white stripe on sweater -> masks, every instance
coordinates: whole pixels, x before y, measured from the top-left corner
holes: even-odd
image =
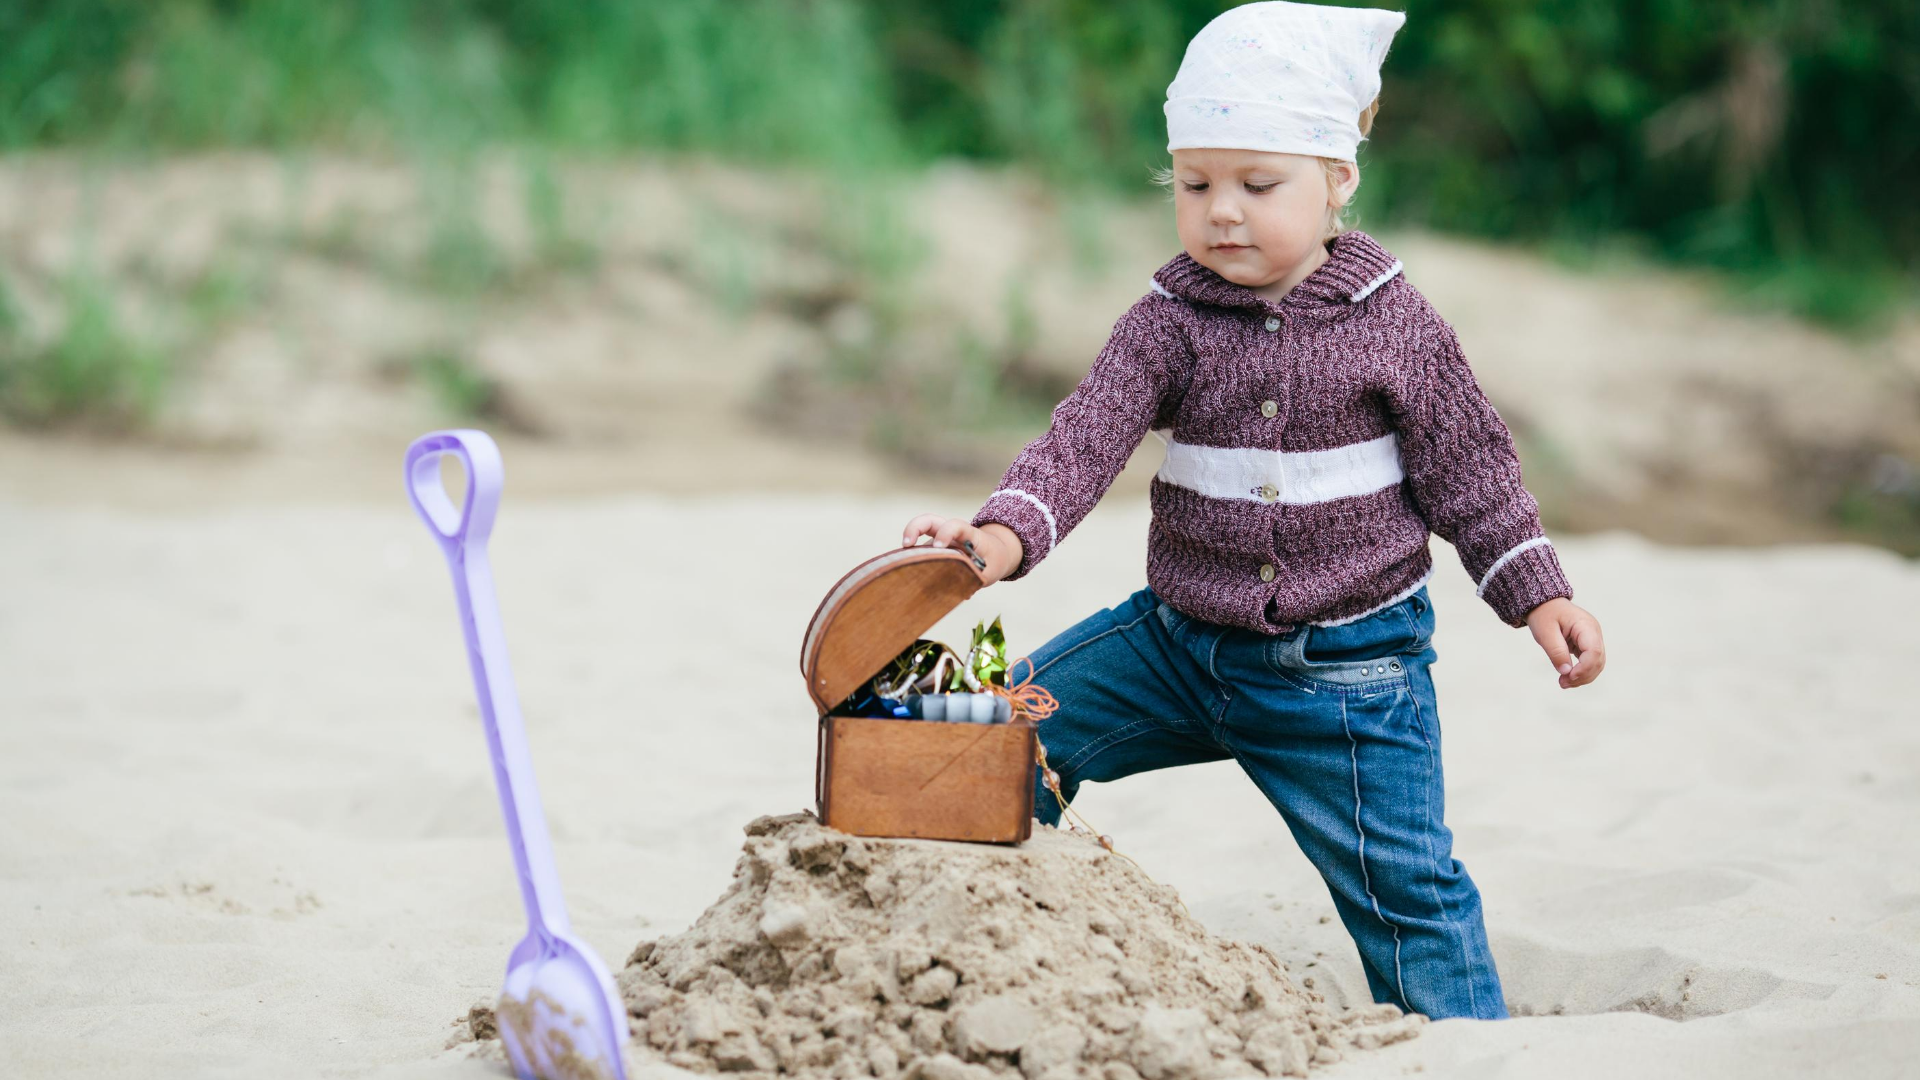
[[[1477,586],[1476,596],[1483,596],[1489,584],[1496,574],[1514,558],[1525,551],[1537,546],[1550,545],[1548,538],[1543,535],[1524,541],[1510,549],[1495,560]]]
[[[1388,269],[1353,293],[1350,297],[1351,302],[1359,302],[1386,284],[1403,271],[1404,267],[1400,260],[1396,260]],[[1174,298],[1173,294],[1161,285],[1156,279],[1150,278],[1148,283],[1151,291],[1165,297]]]
[[[998,489],[988,497],[988,502],[995,498],[1003,495],[1022,499],[1039,510],[1045,520],[1048,530],[1048,549],[1049,553],[1057,544],[1057,527],[1054,515],[1046,503],[1030,493],[1020,489]]]
[[[1403,263],[1397,259],[1388,269],[1353,294],[1351,299],[1354,303],[1362,300],[1384,285],[1403,270]]]
[[[1169,439],[1166,458],[1156,478],[1213,498],[1294,504],[1311,504],[1369,494],[1399,483],[1404,479],[1396,435],[1390,433],[1376,439],[1321,451],[1289,452],[1249,448],[1223,448],[1194,445]]]

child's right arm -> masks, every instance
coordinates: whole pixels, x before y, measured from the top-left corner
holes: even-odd
[[[1121,317],[1086,377],[1054,411],[1050,430],[1027,445],[970,523],[927,514],[914,518],[906,527],[902,545],[911,546],[925,535],[949,543],[971,540],[989,562],[989,580],[1021,577],[1044,559],[1099,501],[1157,418],[1172,416],[1191,370],[1192,354],[1179,327],[1170,319],[1176,300],[1150,293]]]

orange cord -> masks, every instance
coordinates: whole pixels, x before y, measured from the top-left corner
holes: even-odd
[[[1059,706],[1057,699],[1045,688],[1033,685],[1034,667],[1029,657],[1021,657],[1011,662],[1007,670],[1010,686],[990,685],[991,691],[1008,698],[1011,704],[1011,714],[1014,719],[1025,718],[1036,725],[1055,713]],[[1071,807],[1061,791],[1059,774],[1048,765],[1046,749],[1043,742],[1036,738],[1036,756],[1045,785],[1057,800],[1063,816],[1092,835],[1105,850],[1126,860],[1139,868],[1139,864],[1116,849],[1110,836],[1102,833]],[[1029,675],[1019,683],[1012,683],[1012,671],[1022,662],[1028,663]]]
[[[1030,658],[1022,657],[1011,662],[1007,669],[1007,676],[1011,683],[1013,669],[1022,662],[1029,664],[1029,675],[1019,683],[1006,686],[991,683],[987,684],[989,691],[1009,699],[1012,718],[1018,719],[1023,717],[1036,724],[1054,714],[1058,708],[1058,702],[1051,693],[1042,687],[1033,685],[1034,669]]]

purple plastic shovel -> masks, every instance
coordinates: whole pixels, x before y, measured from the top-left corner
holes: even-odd
[[[523,1080],[626,1080],[621,1051],[629,1036],[625,1010],[606,967],[591,949],[571,933],[507,657],[487,548],[503,484],[502,456],[492,438],[479,430],[448,430],[423,435],[409,447],[404,463],[410,500],[439,543],[452,572],[461,623],[507,831],[529,923],[529,932],[511,953],[498,1010],[499,1030],[516,1075]],[[464,505],[456,509],[440,478],[441,457],[457,457],[467,475]]]

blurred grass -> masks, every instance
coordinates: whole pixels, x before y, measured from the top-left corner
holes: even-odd
[[[669,148],[806,161],[879,161],[891,151],[898,125],[888,110],[873,40],[855,3],[767,0],[678,0],[665,4],[353,0],[319,5],[290,0],[238,2],[91,0],[9,0],[0,11],[0,148],[103,142],[128,149],[311,145],[438,151],[500,141],[534,139],[574,149]]]
[[[0,281],[0,413],[29,427],[79,423],[107,433],[120,433],[137,426],[150,416],[172,371],[172,358],[164,348],[135,334],[123,323],[108,286],[96,275],[84,269],[69,273],[62,283],[59,329],[44,341],[34,340],[18,308]]]
[[[502,285],[510,272],[507,260],[488,231],[479,203],[478,169],[469,154],[440,156],[425,162],[421,170],[421,202],[427,209],[430,224],[427,245],[415,273],[419,281],[430,289],[456,296],[475,296]]]
[[[638,149],[710,152],[738,162],[802,163],[862,176],[952,155],[1023,162],[1063,191],[1144,193],[1146,168],[1165,159],[1161,98],[1189,37],[1229,0],[1033,0],[955,4],[932,0],[167,0],[0,0],[0,149],[98,143],[138,152],[221,146],[379,148],[443,163],[500,142],[578,153]],[[1837,326],[1870,329],[1913,294],[1920,221],[1920,6],[1906,0],[1797,3],[1786,0],[1407,0],[1408,23],[1395,42],[1359,207],[1366,220],[1562,242],[1632,233],[1658,256],[1724,268],[1758,301]],[[433,271],[449,289],[483,289],[496,271],[452,207]],[[1081,257],[1101,257],[1097,199],[1064,199]]]
[[[1188,39],[1226,0],[1038,0],[953,4],[929,0],[348,0],[318,5],[287,0],[0,0],[0,151],[75,146],[135,156],[234,146],[395,156],[412,164],[428,240],[404,251],[352,216],[285,230],[276,242],[357,266],[456,306],[494,303],[552,274],[593,271],[602,254],[559,178],[558,161],[644,150],[719,156],[771,184],[793,183],[793,165],[827,181],[837,213],[806,238],[840,273],[825,296],[785,296],[769,238],[711,205],[684,268],[738,318],[770,302],[849,318],[859,331],[836,338],[825,364],[825,393],[859,403],[869,442],[932,468],[976,468],[980,436],[1037,424],[1066,389],[1033,356],[1032,313],[1011,290],[999,325],[964,329],[934,354],[906,356],[910,284],[925,250],[902,196],[905,179],[941,156],[1018,162],[1050,184],[1079,264],[1101,266],[1114,200],[1149,195],[1147,168],[1165,160],[1161,99]],[[1396,41],[1357,209],[1364,226],[1411,224],[1535,242],[1571,266],[1659,258],[1718,268],[1737,300],[1865,335],[1914,301],[1920,214],[1920,5],[1869,0],[1843,5],[1744,0],[1538,0],[1408,0],[1409,24]],[[0,291],[0,411],[19,422],[124,429],[144,423],[177,367],[177,353],[129,328],[103,279],[79,274],[62,286],[60,332],[35,338]],[[518,420],[499,388],[456,346],[396,362],[453,417]],[[503,148],[515,157],[532,252],[509,251],[486,219],[479,162]],[[178,298],[195,327],[229,318],[253,301],[247,269],[217,264]],[[1907,529],[1908,496],[1862,490],[1830,511],[1849,527]]]
[[[501,381],[485,370],[467,346],[455,341],[442,340],[424,343],[415,348],[385,358],[380,365],[380,374],[395,383],[411,384],[423,390],[439,413],[453,423],[493,425],[518,435],[543,436],[548,433]]]
[[[435,346],[406,359],[405,364],[415,378],[424,384],[439,406],[451,417],[458,420],[471,420],[485,418],[495,403],[499,390],[494,381],[476,369],[469,359],[456,349]]]
[[[570,209],[550,155],[535,147],[522,161],[522,188],[527,217],[533,228],[535,263],[549,268],[568,271],[590,271],[598,266],[601,253],[592,240],[583,234]]]
[[[838,343],[829,354],[823,386],[799,377],[775,382],[763,406],[770,419],[801,413],[825,418],[826,430],[852,424],[863,428],[867,444],[896,461],[925,472],[978,475],[1001,466],[1008,446],[1023,441],[1047,423],[1051,410],[1072,389],[1076,379],[1059,365],[1047,363],[1036,354],[1038,325],[1026,280],[1011,278],[1001,299],[999,325],[958,327],[949,343],[935,354],[910,355],[883,326],[870,326]]]
[[[1903,486],[1891,488],[1873,483],[1855,484],[1844,490],[1834,502],[1830,512],[1835,524],[1854,537],[1890,548],[1910,558],[1920,558],[1920,484],[1913,483],[1911,466],[1898,459],[1888,458],[1907,478]]]

